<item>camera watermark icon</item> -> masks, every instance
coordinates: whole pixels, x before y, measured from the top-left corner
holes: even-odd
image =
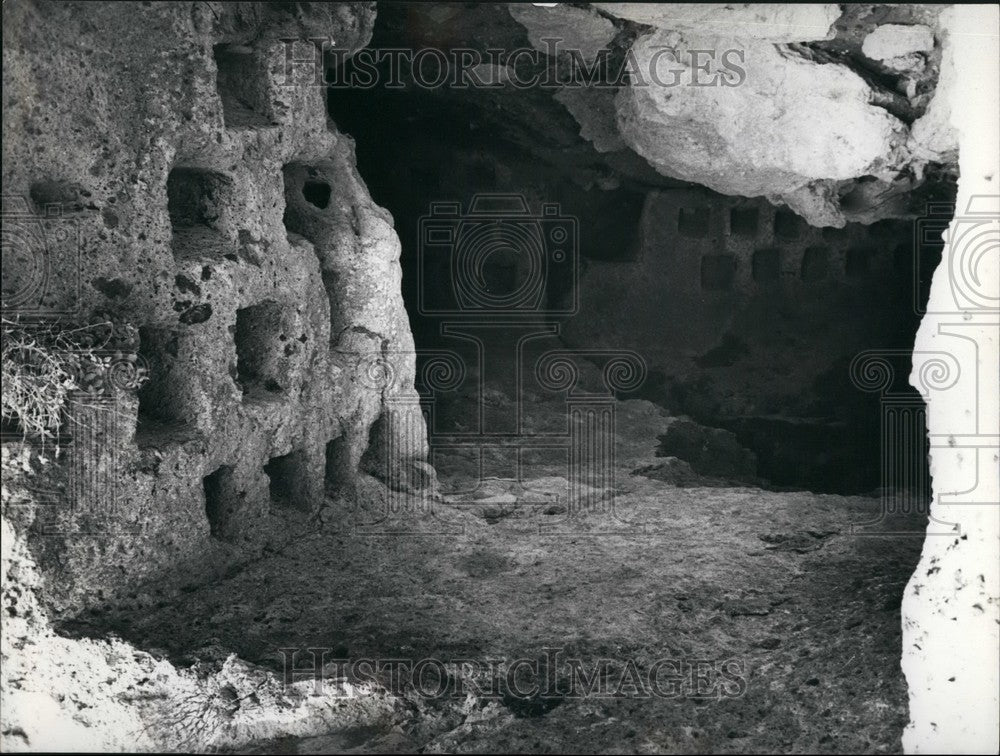
[[[483,194],[474,196],[464,213],[459,202],[435,202],[418,224],[418,310],[421,315],[440,316],[476,315],[537,318],[541,315],[573,315],[578,309],[577,294],[579,232],[577,218],[561,214],[559,204],[543,203],[540,214],[532,214],[524,196],[516,194]]]
[[[447,492],[437,498],[391,480],[381,524],[408,530],[407,515],[440,516],[446,506],[479,513],[489,480],[502,480],[518,491],[516,505],[549,505],[548,518],[536,525],[547,533],[635,531],[635,526],[619,517],[615,507],[616,392],[635,390],[647,374],[641,355],[621,350],[578,350],[540,346],[560,334],[560,320],[577,312],[579,241],[577,218],[563,214],[558,204],[545,203],[533,214],[525,197],[518,194],[481,194],[473,197],[464,212],[460,202],[435,202],[418,224],[418,313],[431,323],[436,322],[445,345],[408,354],[374,352],[360,375],[379,379],[373,387],[384,397],[381,426],[383,469],[391,471],[407,459],[407,451],[426,448],[415,435],[426,432],[429,468],[452,471],[458,458],[462,474],[451,475]],[[545,401],[554,427],[539,430],[526,421],[527,409]],[[527,471],[542,469],[566,485],[538,494]],[[417,392],[397,381],[394,363],[415,362]],[[591,385],[583,391],[579,374],[589,371]]]
[[[567,656],[564,648],[545,648],[540,656],[508,660],[494,659],[381,658],[369,657],[353,659],[335,657],[333,649],[320,647],[276,649],[282,660],[282,679],[285,686],[308,684],[314,696],[349,697],[359,688],[383,689],[397,696],[415,696],[428,700],[465,700],[470,697],[501,702],[516,712],[528,705],[545,710],[568,700],[607,699],[688,699],[707,701],[742,697],[748,690],[749,664],[743,659],[733,657],[721,659],[667,657],[652,659],[598,657],[591,659]]]
[[[0,310],[5,317],[37,318],[70,315],[78,312],[80,301],[80,229],[77,219],[65,215],[61,204],[48,204],[42,213],[35,212],[29,200],[21,195],[6,195],[2,196],[1,233],[2,237],[2,291],[0,295]]]

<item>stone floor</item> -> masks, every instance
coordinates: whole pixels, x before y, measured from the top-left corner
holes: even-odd
[[[389,704],[371,707],[368,717],[328,735],[259,743],[253,750],[295,753],[394,751],[460,752],[898,752],[908,706],[900,668],[900,597],[919,556],[920,537],[851,535],[851,526],[879,516],[880,499],[719,487],[680,487],[630,471],[654,462],[655,427],[669,420],[643,402],[625,402],[620,406],[618,471],[612,505],[581,513],[563,506],[566,480],[554,468],[532,467],[527,480],[487,479],[474,496],[410,497],[414,510],[386,517],[386,490],[372,478],[365,481],[350,512],[332,495],[315,533],[219,582],[165,601],[160,610],[113,620],[118,633],[138,646],[182,665],[224,657],[228,652],[281,673],[292,649],[327,649],[324,660],[407,660],[407,670],[422,659],[425,676],[394,681],[387,673],[328,663],[324,681],[374,680],[390,690]],[[532,688],[528,661],[547,658],[551,686],[540,693]],[[588,676],[600,668],[607,684],[586,696],[572,664]],[[464,468],[439,464],[443,490],[462,477]],[[529,674],[517,693],[505,675]],[[297,655],[296,667],[311,667],[310,651]],[[649,677],[652,669],[680,673],[672,686],[668,674]],[[895,529],[919,530],[919,523],[896,521]]]

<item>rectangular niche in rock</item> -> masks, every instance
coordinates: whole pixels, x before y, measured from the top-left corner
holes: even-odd
[[[225,127],[233,129],[246,129],[273,125],[271,102],[268,90],[269,83],[263,59],[259,58],[252,48],[234,44],[219,44],[214,46],[214,54],[217,70],[217,90],[222,104]]]
[[[327,442],[325,453],[325,483],[327,488],[332,490],[340,487],[346,483],[349,484],[352,472],[350,462],[349,445],[346,438],[341,435]]]
[[[223,465],[207,476],[203,478],[206,517],[209,521],[211,537],[225,541],[233,541],[238,531],[237,517],[244,495],[236,488],[232,466]]]
[[[804,224],[801,218],[791,210],[781,209],[775,213],[773,230],[775,238],[787,240],[793,240],[798,238],[804,229]]]
[[[284,183],[285,209],[283,220],[289,239],[301,237],[311,242],[320,264],[322,281],[328,299],[330,312],[330,338],[332,343],[339,339],[344,326],[344,304],[341,300],[345,284],[341,279],[342,272],[334,260],[334,254],[321,251],[322,244],[318,243],[329,228],[330,217],[322,212],[328,208],[333,197],[333,185],[330,178],[337,168],[325,160],[314,164],[296,161],[284,165],[282,174]]]
[[[139,332],[140,341],[139,354],[145,361],[148,368],[148,379],[138,391],[139,407],[136,439],[139,446],[146,446],[180,432],[185,436],[194,421],[194,369],[189,356],[183,352],[183,334],[174,329],[155,327],[140,327]]]
[[[866,276],[869,272],[870,268],[870,261],[875,255],[875,251],[867,247],[851,247],[846,250],[845,265],[845,274],[850,278],[858,278]]]
[[[728,291],[732,289],[735,277],[736,265],[736,258],[732,255],[704,255],[701,261],[701,285],[704,290]]]
[[[311,507],[307,460],[304,450],[294,450],[288,454],[272,458],[265,466],[264,470],[269,480],[269,491],[272,505],[277,508],[309,511]]]
[[[192,259],[226,257],[236,260],[235,246],[224,231],[226,216],[233,201],[233,183],[230,178],[218,172],[196,167],[175,167],[168,176],[167,185],[168,209],[172,232],[172,249],[176,259]]]
[[[237,310],[235,333],[235,342],[237,358],[236,379],[243,392],[244,400],[266,400],[282,393],[286,389],[284,373],[288,371],[284,363],[285,344],[289,341],[287,335],[283,332],[282,309],[276,302],[266,301],[260,304]]]

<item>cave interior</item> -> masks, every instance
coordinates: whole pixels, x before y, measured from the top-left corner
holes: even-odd
[[[811,222],[774,195],[725,193],[657,171],[636,149],[605,137],[545,88],[420,87],[406,67],[401,87],[383,67],[377,86],[279,87],[273,78],[286,48],[253,25],[302,32],[311,12],[343,29],[348,49],[524,49],[533,43],[517,13],[500,4],[394,3],[390,4],[235,4],[184,13],[213,32],[194,69],[210,60],[165,149],[114,203],[76,181],[14,171],[36,212],[53,205],[115,254],[84,256],[84,291],[94,311],[136,324],[131,344],[149,373],[108,427],[80,429],[51,471],[50,499],[78,484],[80,450],[100,449],[101,492],[115,510],[83,510],[90,524],[116,522],[113,539],[46,526],[36,485],[11,516],[45,579],[40,603],[60,639],[129,644],[144,669],[140,689],[170,664],[207,712],[188,742],[218,750],[304,752],[443,750],[541,752],[582,746],[590,750],[833,752],[896,751],[907,720],[907,689],[899,667],[901,596],[920,556],[931,493],[922,396],[909,384],[910,354],[943,248],[939,232],[955,217],[956,165],[932,161],[881,199],[881,178],[843,180],[836,197],[841,224]],[[607,677],[669,660],[678,668],[679,695],[577,697],[563,667],[552,695],[423,696],[368,674],[307,727],[286,727],[275,710],[311,711],[305,687],[258,695],[282,675],[312,679],[326,668],[288,660],[321,649],[332,658],[436,660],[442,687],[497,675],[483,660],[537,659],[554,646],[581,665],[608,661]],[[844,12],[829,40],[790,45],[803,60],[855,70],[904,129],[925,114],[941,53],[929,52],[910,99],[897,92],[904,74],[862,56],[861,40],[882,23],[915,23],[931,12],[908,6],[859,6]],[[576,3],[567,9],[598,18],[615,62],[651,27]],[[168,44],[178,24],[168,3],[144,10]],[[326,58],[326,82],[344,81],[354,58]],[[176,747],[179,735],[168,725],[145,734],[154,746]],[[93,176],[122,171],[106,144]],[[868,381],[864,359],[877,358],[886,380]],[[537,72],[557,63],[543,55],[523,64]],[[887,439],[902,432],[908,442],[887,456]],[[698,689],[700,664],[708,664],[710,692]],[[197,131],[206,112],[219,128]],[[16,598],[10,616],[30,617]]]

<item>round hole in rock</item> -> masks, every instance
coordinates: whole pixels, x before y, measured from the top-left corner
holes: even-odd
[[[321,181],[308,180],[304,183],[302,193],[306,200],[318,208],[323,209],[328,208],[332,190],[328,183]]]

